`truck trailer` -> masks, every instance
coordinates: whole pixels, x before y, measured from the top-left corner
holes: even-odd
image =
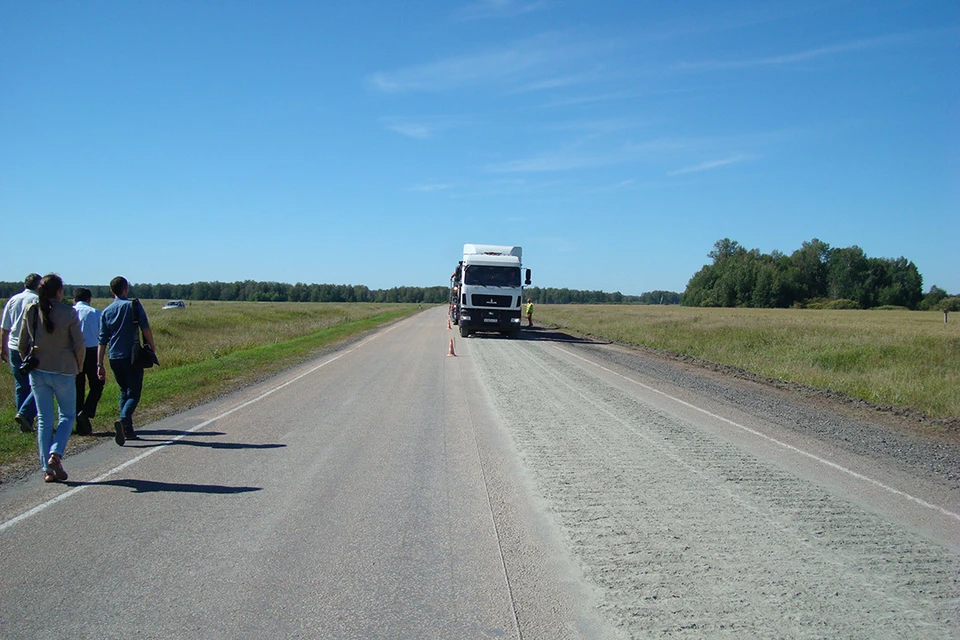
[[[449,313],[451,322],[459,327],[460,336],[467,337],[476,332],[496,332],[515,338],[520,334],[523,299],[523,284],[531,285],[531,269],[522,270],[522,247],[516,246],[465,244],[463,248],[463,257],[451,276]]]

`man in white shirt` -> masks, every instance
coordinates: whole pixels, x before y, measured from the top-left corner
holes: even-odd
[[[95,418],[98,403],[104,388],[104,382],[99,379],[97,368],[97,349],[99,341],[99,334],[101,311],[89,304],[92,298],[92,292],[87,287],[77,287],[74,292],[75,306],[79,318],[81,331],[84,337],[86,352],[83,369],[76,377],[77,402],[76,431],[78,435],[90,435],[92,431],[91,419]],[[90,388],[89,395],[85,395],[87,381]]]
[[[40,284],[41,276],[32,272],[24,280],[25,290],[11,297],[4,307],[0,324],[2,335],[0,339],[0,361],[9,362],[15,383],[15,405],[17,409],[15,419],[24,433],[30,433],[33,429],[33,421],[37,415],[37,411],[28,376],[21,374],[19,370],[22,360],[18,349],[20,330],[26,307],[39,300],[36,290]]]

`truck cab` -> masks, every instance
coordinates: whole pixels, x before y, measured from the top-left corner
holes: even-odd
[[[460,335],[465,338],[476,332],[496,332],[516,338],[520,333],[523,298],[523,285],[531,284],[531,273],[529,269],[524,272],[522,265],[522,247],[516,246],[464,244],[463,258],[458,264],[451,277],[450,294],[450,315],[452,323],[459,326]]]

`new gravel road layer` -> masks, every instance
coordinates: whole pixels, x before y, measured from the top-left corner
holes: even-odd
[[[956,476],[960,463],[957,445],[911,438],[779,392],[610,345],[593,344],[534,330],[519,341],[485,338],[461,341],[460,350],[473,360],[491,400],[584,576],[601,590],[599,609],[624,637],[960,638],[960,550]],[[917,493],[927,491],[929,502],[891,484],[903,475],[916,479]],[[916,523],[929,519],[929,530]]]

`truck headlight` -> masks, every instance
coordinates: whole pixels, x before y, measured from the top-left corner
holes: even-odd
[[[510,322],[516,324],[520,324],[521,320],[520,318],[517,318],[513,317],[515,318],[510,318]]]
[[[461,313],[460,319],[469,321],[471,320],[471,316],[469,314],[465,314]]]

